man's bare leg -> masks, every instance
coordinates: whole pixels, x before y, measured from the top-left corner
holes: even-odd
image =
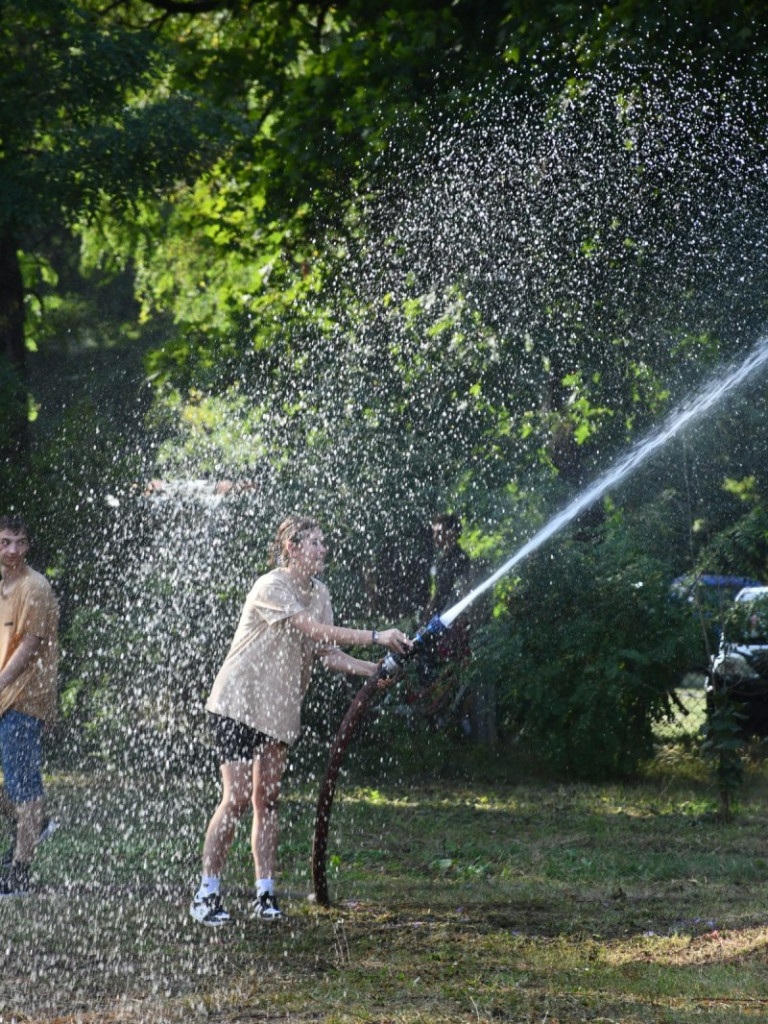
[[[31,863],[42,830],[44,819],[44,802],[42,798],[15,805],[17,825],[16,841],[13,860],[26,864]]]

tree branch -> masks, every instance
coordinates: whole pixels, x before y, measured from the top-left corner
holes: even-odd
[[[146,5],[170,14],[198,14],[216,11],[233,6],[232,0],[144,0]],[[110,11],[123,6],[130,6],[132,0],[115,0],[105,10]]]
[[[167,14],[198,14],[230,9],[234,12],[236,8],[242,8],[242,0],[143,0],[143,3]],[[332,5],[329,0],[305,0],[305,6],[317,8],[321,19]],[[133,0],[114,0],[105,8],[105,12],[121,7],[130,7]],[[256,6],[263,0],[250,0],[247,6]],[[344,2],[335,5],[344,7]],[[297,5],[291,3],[291,10]]]

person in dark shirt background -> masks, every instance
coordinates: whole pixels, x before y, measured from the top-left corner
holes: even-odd
[[[459,517],[450,513],[439,513],[432,519],[432,532],[435,560],[432,568],[433,584],[432,594],[425,611],[427,621],[434,615],[445,611],[459,600],[464,595],[468,583],[470,564],[469,557],[459,544],[462,529]]]

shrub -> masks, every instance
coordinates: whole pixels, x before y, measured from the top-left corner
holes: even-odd
[[[633,538],[620,520],[592,540],[563,542],[556,550],[540,553],[523,566],[521,576],[496,609],[496,616],[476,640],[472,677],[495,679],[498,690],[501,728],[522,735],[554,770],[593,779],[628,775],[653,751],[653,724],[670,714],[670,694],[693,659],[693,652],[701,642],[695,618],[687,608],[669,600],[670,570],[657,558],[646,553],[641,536]]]

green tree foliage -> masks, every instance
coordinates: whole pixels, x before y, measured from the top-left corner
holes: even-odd
[[[160,21],[162,36],[182,48],[173,87],[197,90],[237,117],[244,130],[213,173],[175,196],[172,207],[145,225],[140,289],[149,309],[172,305],[181,323],[222,331],[236,325],[245,307],[266,324],[258,332],[268,337],[270,312],[280,317],[279,294],[288,291],[283,308],[306,294],[307,281],[329,271],[318,265],[344,252],[349,235],[357,230],[359,199],[381,187],[381,177],[391,170],[393,131],[397,148],[422,147],[428,127],[424,114],[447,109],[459,120],[473,113],[467,102],[475,88],[513,67],[512,90],[527,97],[545,92],[592,63],[620,64],[629,55],[667,69],[712,54],[709,76],[717,73],[719,55],[759,51],[761,23],[749,3],[736,13],[721,4],[677,3],[650,14],[644,3],[617,3],[586,11],[578,4],[433,0],[420,4],[405,1],[287,4],[272,2],[123,2],[114,7],[147,24]],[[538,67],[551,68],[552,81],[541,80]],[[161,271],[171,263],[178,268],[175,276]]]
[[[499,452],[496,468],[539,460],[578,484],[597,445],[616,447],[662,410],[671,393],[683,395],[700,376],[700,364],[741,343],[763,311],[754,280],[732,298],[727,322],[719,298],[746,267],[707,259],[726,227],[748,253],[748,275],[764,242],[759,184],[729,207],[730,171],[718,164],[729,147],[740,167],[759,166],[759,134],[738,137],[757,109],[749,92],[741,102],[742,81],[724,82],[716,57],[724,51],[758,53],[759,27],[748,4],[728,24],[720,5],[709,5],[705,16],[722,34],[703,40],[704,16],[678,4],[650,22],[642,4],[617,4],[582,13],[576,5],[348,3],[341,6],[211,3],[118,4],[117,9],[157,26],[182,51],[174,84],[197,90],[247,126],[214,168],[163,204],[143,204],[138,218],[109,227],[111,243],[134,258],[144,317],[171,309],[177,325],[151,364],[152,377],[169,388],[170,408],[182,410],[185,398],[233,387],[235,419],[248,433],[267,432],[253,447],[271,453],[312,439],[314,461],[349,443],[369,452],[395,446],[404,471],[436,468],[427,453],[438,437],[445,471],[427,472],[425,505],[438,503],[467,471],[486,472],[488,450]],[[498,124],[488,132],[479,85],[493,79],[518,111],[529,107],[535,151],[517,181],[491,157],[509,144]],[[468,243],[466,258],[449,251],[451,221],[419,238],[420,223],[444,212],[411,202],[421,185],[439,189],[438,175],[446,177],[442,209],[456,210],[457,246]],[[668,82],[689,62],[715,84],[677,110]],[[622,71],[610,87],[585,72],[599,60]],[[547,113],[566,124],[560,149],[539,144],[535,132],[554,140]],[[477,171],[473,197],[463,219],[462,176]],[[411,258],[419,269],[395,283],[380,279]],[[471,162],[452,179],[448,165],[462,147]],[[354,437],[335,400],[350,395]],[[392,221],[398,208],[416,224],[410,235]],[[244,390],[260,412],[238,420]],[[464,125],[451,153],[448,129]],[[98,237],[86,243],[97,258],[103,249]],[[243,456],[218,452],[223,465]],[[714,214],[702,225],[702,200]]]
[[[56,233],[80,219],[92,217],[106,201],[115,215],[126,217],[133,201],[141,194],[154,194],[188,174],[192,179],[208,154],[215,120],[217,132],[222,126],[181,90],[171,91],[164,82],[167,58],[150,32],[110,22],[94,7],[68,0],[5,0],[0,8],[0,34],[3,56],[0,78],[0,264],[0,359],[20,378],[18,388],[22,389],[26,363],[25,320],[26,311],[51,283],[46,251]],[[10,436],[18,436],[23,427],[17,421]]]

